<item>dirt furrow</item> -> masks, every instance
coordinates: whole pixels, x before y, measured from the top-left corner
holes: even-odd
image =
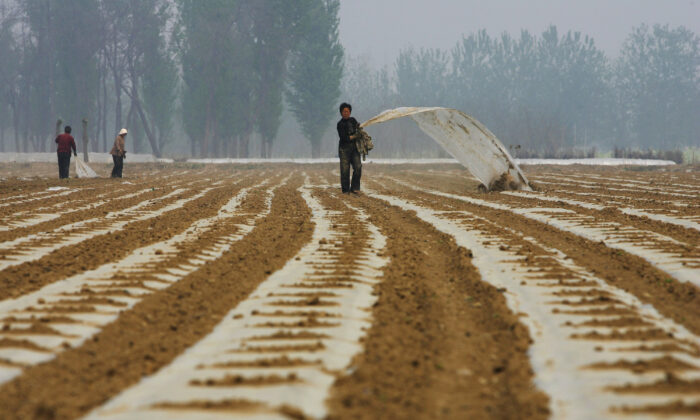
[[[198,419],[227,407],[230,414],[262,415],[266,418],[285,418],[290,415],[324,418],[326,410],[324,401],[335,376],[343,374],[353,355],[359,351],[363,331],[371,324],[365,312],[373,304],[372,286],[386,260],[375,255],[382,251],[385,239],[372,224],[364,221],[361,211],[348,208],[336,199],[317,197],[308,183],[301,190],[307,205],[311,208],[314,231],[311,241],[279,271],[272,274],[247,299],[231,310],[214,331],[172,364],[138,386],[122,394],[87,417],[93,419],[145,418],[159,415]]]
[[[140,201],[135,205],[130,207],[66,225],[61,226],[49,232],[42,232],[21,237],[11,241],[0,243],[0,270],[38,259],[59,249],[79,243],[104,234],[119,230],[131,223],[142,221],[158,217],[163,214],[181,208],[184,204],[202,197],[210,191],[222,185],[224,181],[219,181],[212,183],[205,183],[194,182],[181,188],[174,189],[154,199]]]
[[[461,165],[382,165],[366,162],[361,196],[339,194],[337,164],[129,164],[125,179],[55,179],[55,164],[3,165],[0,181],[0,255],[0,267],[32,259],[0,271],[0,418],[67,419],[87,415],[97,419],[242,418],[635,418],[697,417],[700,400],[700,292],[695,284],[700,275],[700,203],[698,170],[691,167],[637,168],[529,166],[525,173],[538,187],[536,192],[481,193],[477,182]],[[98,173],[108,173],[111,165],[97,164]]]
[[[585,191],[596,194],[612,195],[611,194],[637,199],[672,200],[682,202],[690,202],[697,199],[697,195],[693,194],[687,190],[678,190],[678,192],[673,192],[660,189],[650,189],[634,185],[612,186],[599,182],[592,182],[588,183],[572,181],[551,179],[552,178],[534,177],[535,184],[540,186],[544,189],[557,188],[571,189],[575,191]]]
[[[586,198],[592,201],[597,202],[605,201],[615,204],[623,204],[634,207],[639,206],[647,206],[660,209],[668,205],[681,209],[689,207],[693,202],[692,198],[675,199],[671,200],[667,199],[660,200],[659,197],[643,192],[639,192],[635,193],[634,191],[624,192],[607,190],[604,186],[590,186],[582,187],[578,184],[565,182],[552,182],[548,177],[532,177],[539,191],[546,192],[550,192],[567,196]],[[698,211],[693,209],[694,214]]]
[[[570,187],[557,184],[555,189],[545,189],[539,192],[507,192],[500,195],[492,195],[496,198],[508,200],[501,195],[509,195],[543,201],[555,202],[558,206],[591,215],[601,220],[622,221],[643,230],[648,230],[671,237],[680,241],[692,244],[698,243],[700,236],[700,198],[684,204],[655,199],[639,200],[622,199],[608,191],[604,191],[600,193],[585,193],[577,192]],[[451,181],[431,185],[440,185],[443,192],[462,194],[470,194],[464,190],[464,183],[455,182],[453,176]],[[424,180],[411,180],[422,185],[430,185]]]
[[[3,215],[10,215],[17,210],[20,206],[26,206],[27,203],[32,203],[38,205],[43,204],[37,201],[48,200],[65,197],[80,192],[80,190],[70,190],[64,187],[52,187],[42,194],[33,195],[16,201],[12,200],[0,203],[0,207]]]
[[[523,216],[528,219],[553,226],[563,231],[572,233],[592,241],[605,243],[609,247],[624,251],[642,258],[655,267],[662,270],[681,283],[687,282],[699,287],[700,283],[698,272],[700,268],[700,248],[694,242],[682,243],[670,237],[651,231],[637,229],[632,226],[627,226],[620,222],[615,222],[560,207],[534,207],[525,200],[501,194],[487,194],[477,198],[472,195],[463,195],[446,193],[428,188],[419,187],[393,177],[388,177],[389,180],[422,192],[465,202],[499,211],[503,210]]]
[[[197,220],[185,231],[163,241],[135,249],[124,259],[54,283],[28,295],[0,302],[0,339],[5,337],[29,341],[42,348],[39,353],[31,349],[19,349],[11,343],[0,345],[0,360],[9,363],[9,367],[0,367],[0,383],[7,381],[20,374],[23,369],[11,368],[13,364],[31,365],[49,360],[64,349],[78,346],[95,334],[105,325],[118,317],[120,313],[131,308],[149,294],[168,287],[208,262],[218,258],[253,228],[256,220],[269,212],[271,196],[274,187],[244,188],[232,198],[213,216]],[[67,305],[82,309],[64,313]]]
[[[165,240],[183,231],[193,222],[200,218],[214,214],[230,197],[230,190],[237,191],[248,183],[255,183],[254,179],[246,179],[243,183],[234,185],[230,180],[221,186],[213,187],[211,191],[207,189],[186,198],[173,197],[171,203],[157,211],[135,217],[133,221],[119,221],[120,230],[115,230],[115,222],[110,222],[109,228],[91,231],[87,240],[79,236],[75,238],[76,243],[68,246],[62,246],[39,258],[0,271],[0,299],[14,297],[37,290],[45,285],[123,258],[135,247]],[[51,270],[43,269],[51,266]]]
[[[17,218],[0,233],[0,243],[21,240],[32,235],[53,231],[65,226],[91,219],[97,215],[101,217],[106,213],[112,213],[135,206],[146,199],[148,200],[157,199],[161,196],[173,190],[171,189],[148,187],[109,200],[93,202],[82,207],[75,206],[61,213],[38,213],[33,217]]]
[[[570,199],[587,200],[592,204],[639,209],[649,209],[655,211],[670,209],[671,215],[677,217],[687,217],[697,222],[700,215],[699,196],[691,194],[692,188],[684,190],[686,194],[671,199],[667,196],[637,188],[611,190],[605,180],[590,181],[576,183],[569,179],[575,173],[570,169],[559,172],[542,174],[540,167],[527,167],[527,175],[543,193],[554,193]],[[382,168],[382,173],[408,178],[412,182],[422,182],[435,186],[439,185],[444,191],[460,194],[465,193],[469,194],[475,192],[478,182],[462,168],[450,171],[425,170],[421,171],[389,170]],[[648,181],[653,184],[659,184],[659,178],[653,178]]]
[[[0,388],[0,417],[9,419],[30,418],[74,418],[85,413],[138,381],[144,376],[154,373],[208,333],[222,318],[230,308],[246,297],[271,271],[281,267],[308,241],[311,233],[309,211],[296,189],[300,181],[298,175],[287,185],[278,189],[273,199],[271,212],[257,223],[254,229],[220,258],[210,262],[164,290],[148,296],[79,348],[65,351],[49,362],[26,369],[24,374]]]
[[[48,203],[43,203],[34,206],[22,205],[12,211],[4,211],[0,208],[0,231],[26,229],[13,232],[14,236],[6,235],[0,238],[3,241],[31,233],[27,228],[41,223],[70,215],[74,217],[80,213],[76,212],[94,209],[101,209],[111,202],[125,200],[135,195],[158,189],[165,183],[165,179],[150,180],[126,184],[103,185],[95,187],[75,189],[76,194],[69,197],[52,196]],[[40,231],[51,230],[50,226],[44,225],[33,231]]]
[[[655,377],[644,377],[634,370],[614,367],[619,364],[651,361],[660,355],[673,361],[680,367],[675,370],[691,374],[700,369],[700,338],[648,308],[632,295],[609,285],[585,269],[570,262],[568,255],[544,247],[532,238],[525,238],[518,232],[465,211],[436,211],[427,206],[413,204],[411,199],[401,199],[388,195],[370,194],[407,210],[416,211],[418,216],[456,239],[459,244],[473,250],[475,263],[485,281],[502,288],[511,309],[524,312],[526,322],[535,341],[531,353],[539,385],[552,397],[553,416],[557,418],[603,418],[624,407],[639,407],[652,400],[666,404],[688,395],[683,387],[667,389],[661,394],[642,398],[627,394],[600,392],[601,388],[642,385]],[[601,307],[627,310],[625,318],[580,312],[581,308],[591,309]],[[646,354],[631,346],[665,344],[672,350],[655,349]],[[668,371],[661,365],[653,371],[663,373]]]
[[[472,419],[490,418],[548,418],[547,396],[534,387],[532,370],[527,355],[530,339],[525,328],[508,308],[501,291],[481,281],[471,262],[469,251],[456,245],[453,239],[418,219],[412,214],[387,205],[380,201],[363,196],[349,198],[353,205],[363,208],[388,239],[386,251],[392,262],[384,269],[383,279],[375,288],[379,298],[372,312],[375,321],[364,342],[365,350],[353,363],[352,374],[337,381],[330,402],[330,418],[436,418]]]
[[[98,182],[85,180],[81,180],[77,183],[65,185],[57,185],[49,187],[45,190],[17,200],[8,200],[0,203],[0,220],[11,220],[12,216],[23,213],[32,213],[38,211],[46,211],[55,208],[60,210],[66,204],[90,200],[92,193],[94,197],[94,191],[107,189],[104,187],[110,187],[117,192],[127,193],[141,188],[145,185],[154,186],[166,181],[166,177],[155,177],[126,183],[115,180],[103,179]]]
[[[687,227],[696,230],[700,227],[700,195],[680,202],[657,197],[641,198],[638,190],[628,196],[623,196],[596,184],[598,191],[589,190],[583,191],[575,185],[561,181],[553,182],[551,177],[545,177],[550,181],[546,184],[537,184],[540,188],[539,193],[531,193],[519,192],[514,194],[536,197],[542,200],[556,201],[563,206],[572,205],[576,208],[603,210],[603,217],[626,220],[642,228],[650,229],[656,232],[683,239],[689,235],[698,235],[695,231],[687,232]],[[394,175],[420,185],[438,186],[444,192],[473,195],[475,182],[462,172],[447,174],[438,174],[430,172],[421,176],[419,172],[401,173]],[[536,183],[541,178],[533,177]]]
[[[681,216],[670,212],[656,211],[652,212],[645,208],[633,208],[609,202],[593,202],[577,199],[564,198],[558,194],[525,192],[503,192],[495,196],[497,200],[507,203],[516,203],[527,204],[527,201],[520,201],[516,199],[534,200],[539,204],[556,203],[558,207],[571,209],[577,212],[590,215],[601,221],[623,222],[642,230],[647,230],[671,237],[677,240],[690,244],[700,243],[700,223],[696,223],[693,216]],[[516,200],[509,198],[515,196]]]
[[[0,249],[12,248],[30,241],[39,241],[43,238],[59,233],[63,234],[72,230],[85,229],[104,219],[111,219],[130,216],[150,207],[157,207],[169,202],[177,190],[190,192],[198,189],[200,185],[212,185],[211,181],[199,179],[200,180],[190,180],[181,184],[162,184],[157,187],[153,186],[146,188],[135,188],[129,194],[125,194],[122,198],[105,204],[97,202],[95,208],[89,207],[82,211],[68,212],[55,219],[46,222],[7,231],[0,233]]]
[[[74,214],[68,214],[61,218],[51,220],[32,226],[15,229],[0,233],[3,240],[0,244],[0,251],[4,256],[21,255],[23,247],[31,245],[36,247],[42,243],[54,243],[53,238],[59,235],[64,236],[87,230],[96,226],[101,226],[118,219],[134,218],[144,210],[151,209],[155,210],[176,200],[175,196],[185,193],[185,195],[192,195],[197,192],[192,188],[195,184],[174,189],[167,188],[143,190],[127,195],[124,200],[116,201],[107,206],[110,210],[102,209],[92,209]],[[13,265],[10,260],[3,263]]]
[[[634,178],[628,176],[624,177],[607,173],[581,173],[578,171],[575,173],[570,173],[566,175],[569,180],[585,183],[596,183],[615,184],[634,187],[636,186],[645,187],[648,189],[657,189],[662,190],[668,188],[674,189],[675,192],[687,192],[689,188],[694,189],[700,188],[700,184],[693,183],[692,179],[686,178],[683,182],[679,183],[673,176],[663,172],[650,172],[646,174],[639,173],[635,174]],[[542,175],[557,175],[545,171]]]
[[[554,225],[535,220],[509,210],[502,210],[461,200],[460,197],[448,197],[439,194],[420,192],[401,186],[398,191],[420,200],[420,204],[444,211],[459,211],[464,210],[504,226],[512,226],[524,235],[535,238],[540,242],[563,252],[581,266],[600,276],[610,284],[633,294],[643,302],[650,303],[661,313],[677,322],[696,334],[700,334],[700,296],[697,286],[675,280],[666,273],[654,267],[641,257],[610,247],[608,243],[601,241],[593,241],[567,231],[559,229]],[[375,188],[382,191],[381,186],[373,184]],[[384,191],[396,195],[396,190]]]
[[[74,188],[79,189],[100,189],[106,183],[113,183],[112,180],[106,179],[92,178],[66,181],[53,178],[55,179],[40,179],[36,180],[18,179],[3,179],[0,183],[0,203],[6,203],[10,202],[36,198],[43,199],[54,194],[57,191]],[[161,177],[152,177],[156,179]]]

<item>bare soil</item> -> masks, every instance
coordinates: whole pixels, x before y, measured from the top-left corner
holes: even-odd
[[[483,284],[471,263],[469,251],[456,245],[453,239],[436,231],[410,214],[373,199],[359,197],[352,200],[373,215],[371,219],[389,239],[387,252],[392,262],[385,270],[384,281],[376,288],[379,299],[374,309],[375,323],[365,342],[365,352],[352,364],[353,374],[338,381],[330,403],[332,410],[331,418],[466,418],[547,418],[547,397],[532,385],[532,372],[526,355],[529,339],[527,331],[505,305],[505,300],[496,288]]]
[[[551,397],[537,386],[529,354],[534,339],[521,321],[527,314],[513,312],[506,304],[505,291],[484,282],[468,250],[417,216],[366,194],[342,195],[337,187],[337,165],[257,165],[127,164],[124,179],[57,179],[53,164],[4,164],[0,171],[0,228],[0,244],[95,218],[82,232],[102,227],[102,217],[152,199],[143,209],[152,211],[213,186],[204,196],[149,220],[128,222],[123,228],[62,247],[35,260],[0,270],[0,301],[25,295],[78,274],[121,259],[138,247],[159,243],[187,230],[196,221],[212,216],[243,188],[251,188],[236,215],[212,227],[137,274],[118,269],[112,274],[109,293],[87,287],[51,303],[51,314],[38,307],[28,308],[29,322],[10,312],[0,317],[0,350],[21,349],[42,353],[53,351],[26,338],[44,335],[60,336],[58,324],[79,324],[73,314],[99,314],[99,307],[125,308],[118,296],[130,297],[129,287],[151,292],[78,348],[65,348],[48,362],[31,365],[0,358],[0,368],[22,368],[21,375],[0,385],[0,419],[77,419],[168,364],[209,333],[224,316],[312,239],[311,212],[298,189],[308,175],[314,185],[313,196],[333,212],[333,221],[355,220],[340,228],[350,238],[335,244],[341,262],[334,267],[334,276],[318,283],[319,288],[300,294],[290,287],[271,294],[303,320],[291,324],[269,308],[251,314],[268,317],[264,326],[278,328],[276,335],[260,337],[284,340],[278,347],[250,345],[245,351],[265,354],[252,362],[207,365],[211,368],[313,366],[321,362],[294,357],[291,352],[326,349],[323,332],[292,332],[291,328],[337,326],[332,289],[351,289],[356,281],[347,274],[353,257],[367,246],[367,225],[353,218],[353,207],[362,209],[388,240],[382,255],[390,259],[373,291],[378,300],[367,316],[372,322],[352,363],[343,372],[328,372],[337,378],[327,399],[328,419],[468,419],[538,419],[550,417]],[[638,170],[629,168],[529,167],[524,170],[544,197],[555,197],[603,206],[600,211],[565,202],[479,192],[477,182],[459,165],[367,165],[364,169],[363,186],[422,206],[467,229],[477,228],[522,259],[522,265],[542,289],[551,287],[552,314],[572,315],[567,338],[583,346],[602,342],[600,350],[621,356],[616,362],[589,364],[586,372],[661,373],[656,381],[622,383],[606,390],[612,395],[679,396],[677,403],[619,406],[612,411],[633,415],[698,414],[698,405],[681,402],[680,398],[699,394],[698,378],[682,376],[700,369],[692,361],[700,357],[698,340],[683,340],[656,326],[603,288],[626,291],[696,336],[700,334],[700,290],[690,282],[681,282],[641,257],[516,214],[412,189],[407,184],[428,190],[471,197],[516,208],[555,207],[592,220],[672,238],[667,250],[683,256],[691,268],[700,270],[700,231],[623,212],[623,207],[700,223],[700,173],[695,168]],[[270,213],[256,220],[254,228],[224,254],[163,289],[152,287],[167,270],[228,236],[241,233],[241,224],[266,211],[266,192],[289,175],[288,180],[274,191]],[[161,404],[166,410],[203,409],[241,414],[272,412],[305,419],[304,411],[292,406],[273,407],[243,399]],[[257,386],[300,383],[295,375],[229,376],[190,384],[202,388]],[[575,264],[604,281],[600,286],[552,260],[552,249],[563,254]],[[0,251],[0,259],[50,243],[51,239],[29,241],[14,249]],[[54,211],[61,216],[29,226],[12,228],[9,224]],[[77,190],[59,197],[47,189],[59,186]],[[94,164],[99,174],[108,174],[112,165]],[[179,195],[159,200],[175,188],[187,188]],[[26,330],[10,327],[23,321]],[[328,269],[321,260],[315,270]]]
[[[272,212],[259,223],[254,230],[220,259],[193,273],[164,291],[149,296],[81,347],[66,351],[50,362],[27,369],[22,376],[0,388],[0,419],[66,419],[80,416],[146,375],[153,373],[210,331],[236,302],[244,298],[273,270],[280,268],[308,240],[312,227],[309,221],[309,211],[296,189],[301,180],[298,175],[287,186],[280,188],[272,203]]]

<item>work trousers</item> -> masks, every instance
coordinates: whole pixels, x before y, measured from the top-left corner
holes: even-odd
[[[341,144],[340,143],[338,151],[340,162],[340,179],[342,192],[359,191],[362,168],[362,163],[360,154],[357,149],[354,142]],[[352,179],[350,182],[350,165],[353,168]]]
[[[69,171],[71,156],[71,152],[57,152],[58,159],[59,173],[59,178],[63,179],[69,177]]]
[[[113,178],[121,178],[122,176],[123,164],[123,158],[122,156],[112,155],[114,164],[113,171],[112,169],[111,176]]]

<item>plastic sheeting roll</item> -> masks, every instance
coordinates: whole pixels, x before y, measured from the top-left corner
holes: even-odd
[[[98,177],[95,171],[86,164],[80,157],[76,157],[75,159],[76,173],[79,178],[93,178]]]
[[[488,189],[514,189],[531,190],[528,180],[501,143],[484,125],[470,116],[458,110],[439,107],[402,107],[385,111],[361,124],[363,128],[371,125],[403,117],[409,116],[418,124],[419,128],[432,138],[461,163]]]

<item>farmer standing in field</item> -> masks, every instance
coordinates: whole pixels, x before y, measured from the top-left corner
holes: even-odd
[[[115,139],[113,147],[110,153],[113,158],[114,166],[111,175],[112,178],[122,178],[123,161],[126,157],[125,142],[125,138],[127,135],[127,130],[123,127]]]
[[[357,149],[355,141],[358,135],[359,124],[355,118],[351,117],[352,107],[349,103],[342,103],[339,108],[342,118],[337,124],[337,129],[339,137],[339,146],[338,153],[340,161],[340,173],[341,189],[343,193],[350,193],[359,194],[362,164],[360,154]],[[352,181],[350,181],[350,165],[353,168]]]
[[[77,150],[75,141],[71,134],[70,134],[72,130],[70,126],[66,126],[63,133],[56,137],[55,141],[58,145],[57,152],[59,171],[59,178],[63,179],[69,177],[69,171],[71,155],[71,148],[73,152],[73,155],[77,157]]]

